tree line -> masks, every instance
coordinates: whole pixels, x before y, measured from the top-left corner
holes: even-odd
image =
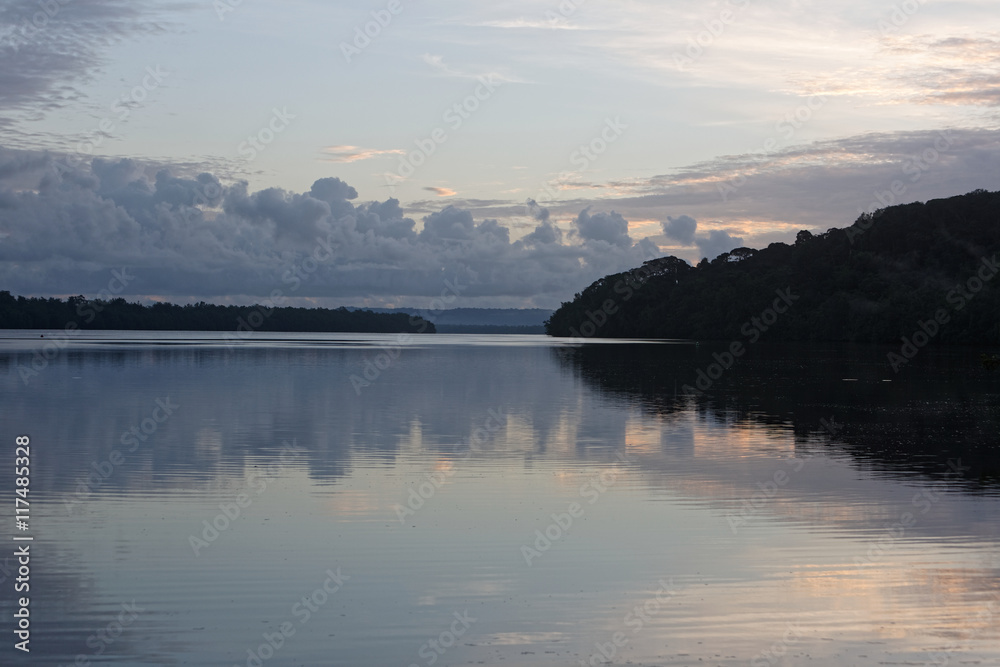
[[[861,215],[852,226],[816,234],[800,230],[794,244],[774,243],[763,249],[739,248],[693,266],[673,256],[653,260],[634,270],[601,278],[563,305],[546,321],[546,332],[552,336],[665,338],[705,340],[741,340],[745,324],[760,316],[775,299],[776,290],[790,290],[796,300],[766,331],[767,340],[894,342],[922,331],[941,343],[1000,344],[1000,294],[997,262],[1000,258],[1000,193],[978,190],[965,195],[886,208]]]
[[[66,299],[14,296],[8,291],[0,291],[0,329],[50,329],[128,330],[201,331],[332,332],[377,333],[436,333],[434,324],[421,318],[403,313],[383,314],[365,310],[310,308],[218,305],[202,302],[184,305],[157,303],[148,306],[137,302],[130,303],[123,298],[89,300],[80,294]]]

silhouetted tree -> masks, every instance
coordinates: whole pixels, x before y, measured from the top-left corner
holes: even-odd
[[[400,313],[384,314],[361,310],[284,307],[270,309],[264,306],[220,306],[203,302],[181,306],[169,303],[155,303],[149,306],[129,302],[119,297],[108,301],[87,299],[82,295],[69,297],[65,302],[57,299],[14,297],[6,290],[0,293],[0,329],[63,329],[70,328],[109,330],[230,331],[399,333],[436,333],[434,324],[419,318]]]
[[[977,271],[988,273],[995,254],[1000,255],[1000,193],[978,190],[962,196],[892,207],[861,215],[852,226],[815,235],[805,230],[798,232],[795,244],[774,243],[761,250],[739,248],[692,267],[674,256],[654,260],[633,271],[602,278],[561,306],[546,323],[547,334],[560,336],[629,337],[736,340],[744,337],[743,325],[773,303],[776,290],[790,288],[798,300],[767,332],[768,340],[814,340],[899,342],[901,336],[910,336],[939,309],[945,309],[949,321],[935,335],[936,341],[1000,344],[1000,274],[977,282]],[[628,294],[618,283],[651,264],[672,267],[668,272],[652,274]],[[969,279],[979,290],[974,296],[969,293]]]

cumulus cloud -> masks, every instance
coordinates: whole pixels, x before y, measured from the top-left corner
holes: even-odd
[[[723,156],[648,178],[607,183],[621,194],[601,200],[629,219],[662,219],[664,212],[682,210],[693,219],[718,221],[712,227],[736,229],[752,247],[763,247],[774,241],[792,242],[800,229],[823,230],[851,225],[860,214],[890,205],[959,195],[978,188],[1000,190],[1000,129],[954,129],[872,133],[799,145],[772,151]],[[581,199],[549,205],[553,215],[575,215],[587,202]],[[500,207],[476,209],[480,215],[498,215]],[[663,231],[674,230],[668,221]]]
[[[721,254],[743,245],[744,241],[743,237],[737,237],[731,236],[726,230],[713,230],[706,236],[702,236],[695,239],[695,243],[700,251],[702,257],[713,259]]]
[[[628,247],[634,243],[629,235],[628,222],[619,214],[614,211],[607,213],[599,212],[591,215],[591,206],[582,211],[574,222],[575,232],[582,239],[586,241],[601,241],[613,246]]]
[[[524,243],[531,245],[561,244],[563,237],[562,231],[556,226],[548,222],[544,222],[534,228],[534,230],[522,239]]]
[[[628,235],[628,223],[620,214],[584,211],[576,218],[574,237],[568,240],[545,214],[538,212],[539,224],[528,237],[512,242],[509,228],[492,218],[478,218],[469,210],[452,205],[425,215],[419,222],[407,216],[397,200],[359,203],[357,190],[337,178],[322,178],[302,193],[272,187],[252,192],[244,181],[226,185],[211,173],[191,174],[125,159],[93,161],[68,168],[54,155],[0,149],[0,286],[19,294],[94,294],[107,287],[112,271],[127,267],[136,277],[125,296],[223,300],[237,295],[261,300],[277,289],[288,297],[313,299],[325,305],[383,302],[421,303],[441,294],[447,279],[462,290],[456,305],[533,305],[551,308],[599,277],[636,266],[660,253],[646,239],[635,244]]]
[[[664,234],[670,239],[678,242],[684,245],[693,245],[695,238],[695,233],[697,229],[697,221],[692,217],[685,215],[674,217],[668,216],[668,221],[661,223]]]
[[[540,206],[534,199],[527,199],[526,205],[531,216],[536,220],[540,222],[547,222],[551,216],[548,208]]]
[[[685,246],[697,246],[700,258],[713,259],[721,254],[743,245],[744,241],[743,237],[733,236],[726,230],[712,230],[706,235],[696,235],[698,224],[697,220],[687,214],[675,217],[669,216],[666,222],[661,222],[664,234],[667,238]]]
[[[553,244],[557,245],[562,243],[563,237],[562,231],[559,227],[552,223],[549,209],[541,206],[533,199],[526,200],[526,206],[531,217],[539,223],[534,229],[521,240],[524,244],[537,246]]]

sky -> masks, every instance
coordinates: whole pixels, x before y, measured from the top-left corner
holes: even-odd
[[[1000,188],[1000,19],[995,0],[836,1],[510,0],[496,3],[285,0],[0,0],[0,288],[29,296],[117,296],[148,301],[250,303],[279,296],[292,305],[427,307],[444,299],[452,307],[556,307],[600,277],[667,254],[695,262],[738,248],[794,241],[796,231],[849,226],[861,213],[890,205]]]

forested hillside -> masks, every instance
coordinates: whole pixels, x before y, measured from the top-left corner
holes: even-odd
[[[932,329],[937,341],[960,343],[1000,343],[1000,294],[997,262],[1000,258],[1000,193],[979,190],[962,196],[892,207],[861,216],[852,226],[816,235],[802,230],[794,245],[775,243],[762,250],[739,248],[693,267],[674,257],[655,259],[632,271],[602,278],[559,308],[546,323],[546,332],[553,336],[712,339],[741,339],[760,327],[752,322],[774,304],[779,290],[791,296],[780,303],[787,311],[766,321],[767,340],[806,340],[896,342],[918,330]]]

